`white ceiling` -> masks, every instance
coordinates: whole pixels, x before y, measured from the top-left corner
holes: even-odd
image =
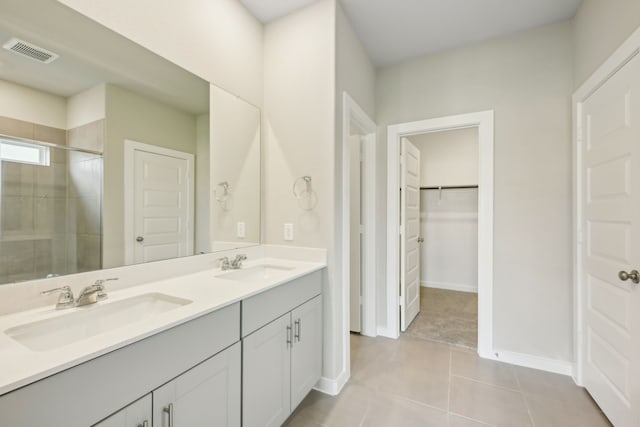
[[[207,112],[209,108],[209,84],[205,81],[57,2],[48,0],[2,0],[2,12],[0,19],[0,46],[12,37],[17,37],[59,54],[60,58],[48,64],[40,63],[0,48],[0,79],[14,82],[47,92],[66,97],[105,82],[119,86],[195,114]]]
[[[352,25],[376,66],[387,66],[424,55],[434,53],[513,34],[525,30],[568,19],[574,16],[582,0],[339,0]],[[241,0],[255,16],[263,22],[268,22],[313,2],[315,0]]]
[[[318,0],[240,0],[251,13],[259,20],[264,23],[271,21],[291,13],[296,10],[300,9],[317,1]]]

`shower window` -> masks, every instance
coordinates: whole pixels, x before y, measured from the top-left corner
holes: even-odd
[[[46,166],[50,166],[50,147],[37,144],[4,139],[0,139],[0,160],[36,165]]]
[[[102,265],[102,188],[103,170],[102,155],[73,149],[34,142],[2,138],[0,142],[0,284],[99,269]]]

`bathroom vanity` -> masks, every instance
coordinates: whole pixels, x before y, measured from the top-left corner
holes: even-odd
[[[0,316],[2,364],[0,377],[0,424],[14,427],[27,426],[173,427],[202,425],[247,426],[281,425],[320,378],[322,359],[322,284],[325,265],[320,263],[265,258],[247,262],[242,269],[225,271],[213,269],[114,291],[107,300],[85,307],[57,310],[50,306]],[[130,312],[137,310],[140,316],[128,317]],[[128,320],[127,324],[115,320],[123,317]],[[117,327],[104,326],[113,320]]]

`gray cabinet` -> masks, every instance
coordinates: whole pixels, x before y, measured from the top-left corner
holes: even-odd
[[[239,342],[198,365],[133,403],[98,423],[93,427],[194,427],[217,426],[240,427],[240,410],[241,392],[240,387],[241,367],[240,356],[241,348]]]
[[[293,339],[291,355],[291,410],[295,409],[306,396],[319,379],[321,375],[322,363],[322,312],[321,297],[318,296],[292,311]]]
[[[243,423],[244,427],[253,426],[280,426],[288,416],[290,412],[290,357],[290,312],[250,335],[243,340]]]
[[[243,423],[244,427],[265,426],[280,426],[320,378],[322,357],[321,310],[321,297],[319,295],[243,338]]]
[[[94,425],[94,427],[151,427],[152,411],[152,398],[150,393],[142,398],[133,403],[100,422]]]
[[[198,427],[213,426],[240,427],[240,410],[241,394],[240,385],[241,369],[240,354],[241,350],[239,342],[231,347],[188,371],[153,392],[153,427]]]
[[[240,363],[240,304],[236,303],[207,314],[53,375],[4,395],[0,396],[0,425],[15,427],[51,426],[84,427],[107,421],[117,411],[188,372],[223,354],[235,354],[238,368]],[[240,389],[240,376],[235,381],[235,391]],[[238,406],[236,420],[241,415]],[[238,391],[235,395],[238,402],[240,398]],[[109,427],[121,424],[104,424]]]

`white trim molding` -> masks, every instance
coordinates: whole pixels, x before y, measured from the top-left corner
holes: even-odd
[[[194,245],[194,155],[192,154],[129,140],[124,140],[124,228],[124,257],[125,265],[130,265],[134,263],[134,226],[133,222],[135,193],[133,188],[135,160],[134,155],[135,151],[143,151],[160,155],[168,156],[186,160],[188,165],[189,183],[189,191],[190,199],[188,202],[188,214],[187,225],[188,229],[187,238],[187,255],[193,255]]]
[[[473,293],[478,293],[478,289],[476,285],[471,284],[453,283],[442,282],[426,281],[421,281],[420,283],[422,287],[438,289],[450,290],[455,291]]]
[[[573,364],[569,361],[557,360],[533,355],[501,350],[495,350],[489,359],[495,360],[514,365],[565,375],[571,376],[573,369]]]
[[[363,179],[361,196],[363,200],[363,232],[362,257],[363,273],[361,279],[363,286],[362,304],[363,316],[361,328],[361,335],[376,336],[376,277],[375,273],[376,237],[376,210],[375,205],[376,183],[376,124],[345,90],[343,97],[341,152],[342,157],[341,204],[341,235],[339,239],[341,254],[340,260],[341,270],[338,274],[341,280],[342,320],[343,329],[341,338],[343,343],[342,364],[344,368],[336,380],[322,379],[317,388],[329,394],[338,394],[350,376],[350,220],[350,187],[351,129],[357,129],[363,136]]]
[[[346,384],[349,378],[349,375],[345,369],[336,379],[321,377],[313,388],[318,391],[329,395],[334,396],[338,395]]]
[[[478,127],[479,152],[478,227],[478,354],[482,357],[491,358],[493,353],[493,221],[494,179],[494,111],[485,111],[430,119],[392,125],[388,126],[387,191],[387,325],[383,328],[389,337],[395,338],[399,337],[399,296],[397,291],[399,274],[399,211],[398,207],[400,171],[400,138],[425,133],[473,127]]]
[[[584,349],[585,341],[583,328],[584,310],[585,282],[582,261],[582,253],[583,249],[581,240],[583,217],[581,196],[585,185],[581,171],[583,166],[580,147],[583,139],[581,133],[582,124],[581,120],[583,103],[612,76],[636,56],[640,54],[640,27],[577,89],[572,98],[573,116],[573,245],[574,317],[574,360],[573,378],[578,385],[583,385],[583,367],[585,354]]]

